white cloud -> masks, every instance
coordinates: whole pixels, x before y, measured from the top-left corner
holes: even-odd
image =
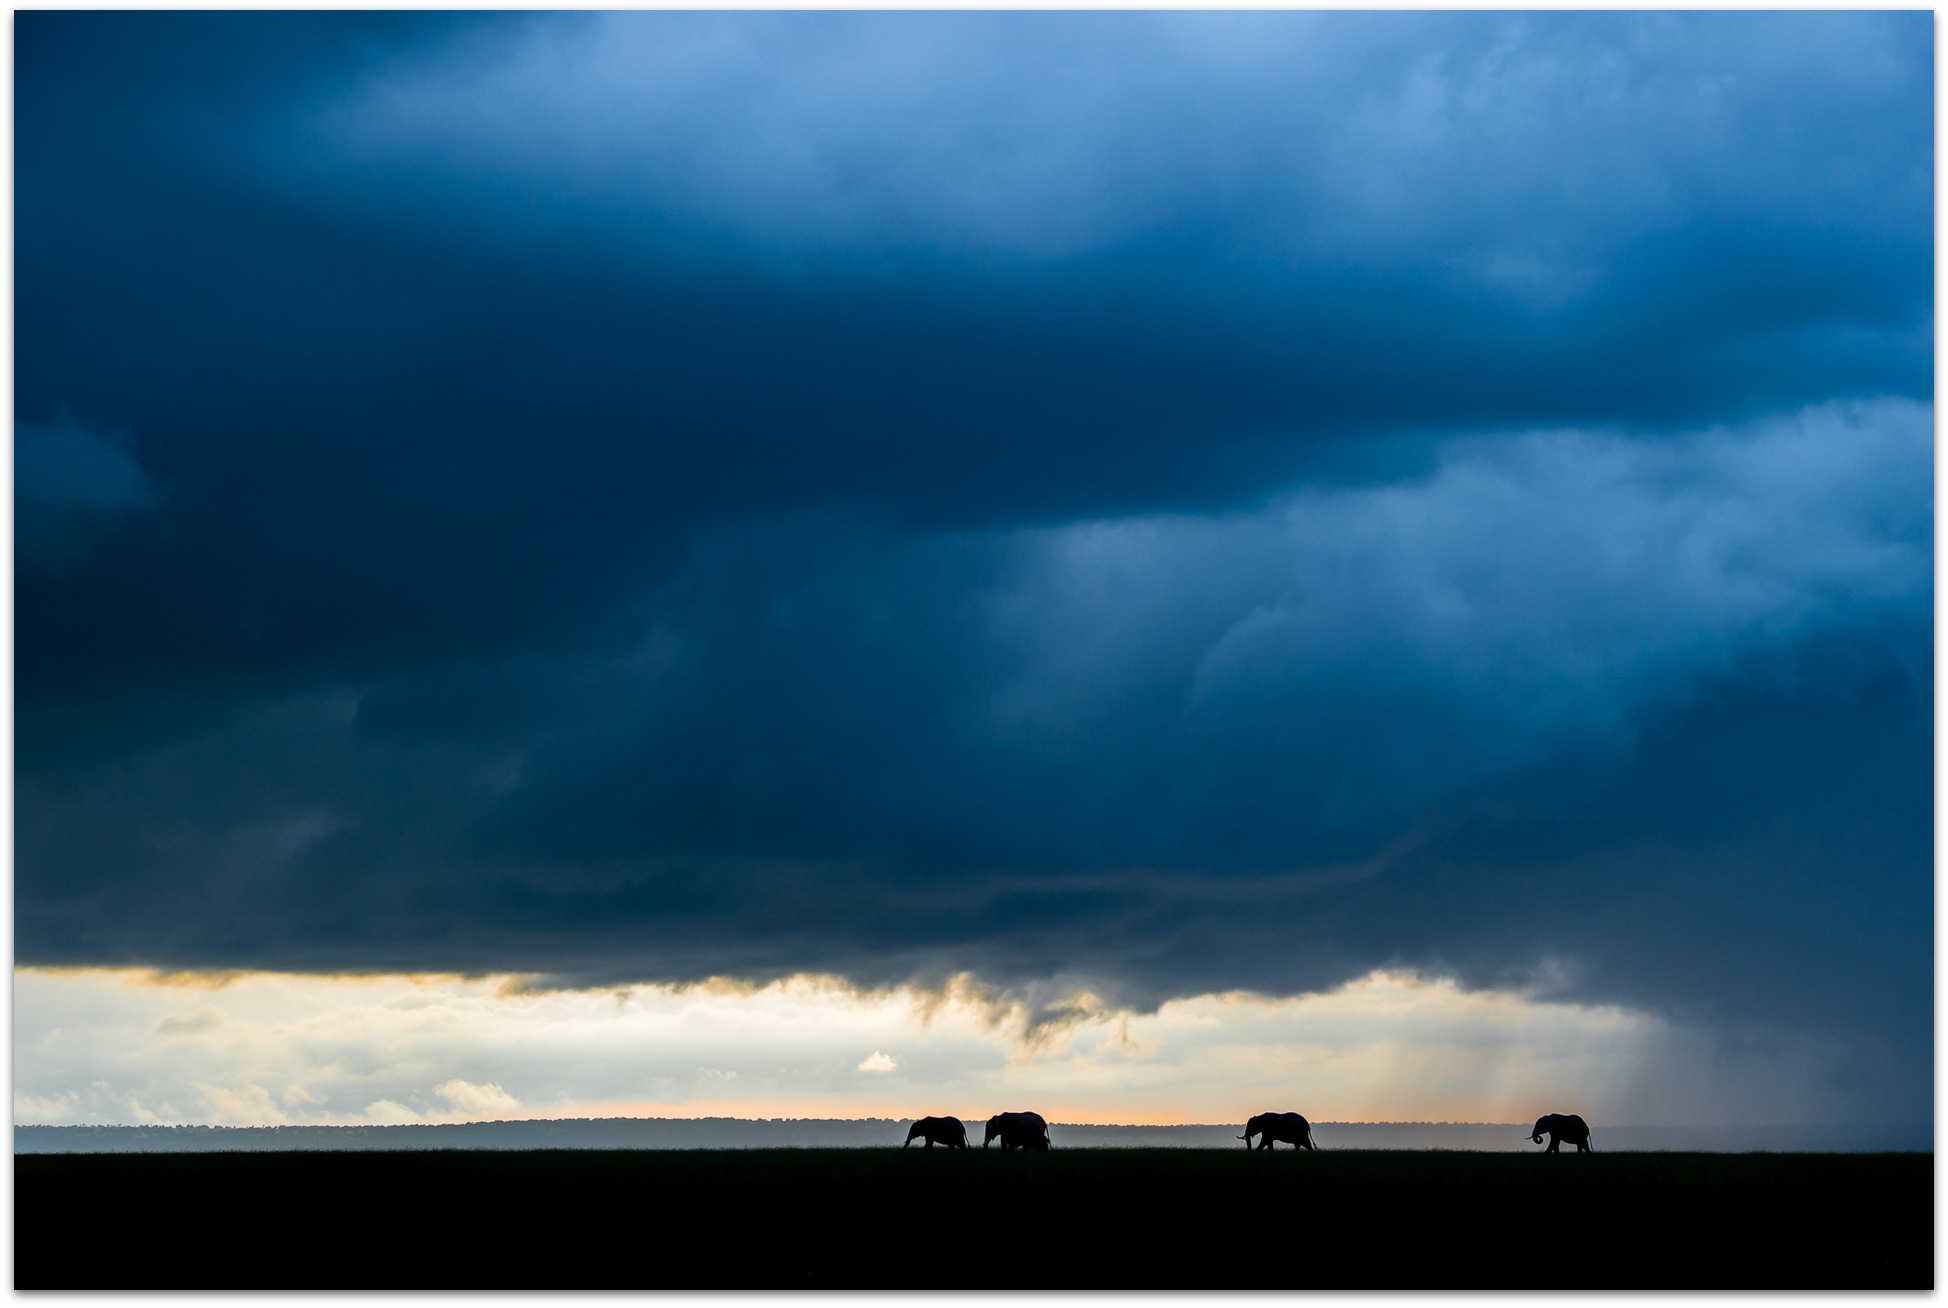
[[[197,1098],[205,1108],[204,1120],[216,1125],[241,1126],[262,1126],[286,1124],[292,1120],[277,1104],[263,1087],[255,1084],[231,1085],[194,1083],[192,1087]]]
[[[435,1093],[448,1101],[460,1112],[471,1117],[488,1117],[516,1113],[520,1107],[519,1101],[497,1084],[476,1085],[461,1079],[453,1079],[435,1088]]]
[[[13,1098],[14,1122],[21,1123],[63,1124],[75,1117],[79,1106],[79,1096],[72,1091],[52,1096],[40,1096],[16,1093]]]
[[[194,1035],[208,1030],[226,1020],[228,1015],[221,1009],[213,1005],[205,1005],[190,1013],[172,1014],[158,1021],[155,1028],[157,1035]]]
[[[362,1115],[352,1120],[378,1125],[394,1125],[414,1123],[422,1120],[421,1115],[394,1101],[382,1099],[370,1103]]]
[[[237,976],[220,987],[228,1022],[164,1038],[157,1020],[181,1007],[182,986],[145,972],[19,970],[15,976],[16,1122],[377,1123],[587,1115],[908,1117],[931,1111],[975,1118],[1025,1103],[1058,1121],[1223,1122],[1281,1104],[1320,1120],[1524,1120],[1541,1104],[1574,1106],[1612,1124],[1760,1124],[1837,1120],[1843,1110],[1828,1098],[1832,1053],[1787,1045],[1733,1044],[1629,1010],[1546,1002],[1516,994],[1462,991],[1450,982],[1378,972],[1326,994],[1284,1000],[1230,993],[1173,1001],[1151,1015],[1119,1011],[1083,994],[1070,997],[1067,1021],[1028,1039],[1026,1006],[993,1000],[963,981],[938,990],[855,991],[827,978],[799,976],[761,987],[718,982],[686,987],[632,986],[627,1004],[612,991],[525,991],[506,978]]]

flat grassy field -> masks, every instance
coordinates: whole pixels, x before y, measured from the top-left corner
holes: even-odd
[[[18,1155],[15,1160],[15,1287],[22,1289],[198,1288],[1490,1288],[1933,1288],[1933,1156],[1925,1155],[1504,1154],[1447,1152],[1248,1153],[1244,1150],[1076,1150],[1040,1155],[927,1151],[908,1149]]]

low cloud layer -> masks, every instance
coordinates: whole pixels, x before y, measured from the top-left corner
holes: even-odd
[[[1626,1010],[1463,993],[1452,984],[1377,972],[1324,995],[1280,1001],[1240,995],[1196,995],[1138,1015],[1078,994],[1072,1022],[1029,1037],[1021,1008],[986,999],[964,980],[939,991],[856,992],[827,978],[797,977],[754,990],[730,986],[524,992],[510,978],[242,976],[207,990],[137,972],[16,973],[16,1123],[346,1124],[600,1116],[980,1116],[1029,1101],[1061,1122],[1229,1122],[1296,1095],[1315,1120],[1526,1121],[1539,1103],[1570,1105],[1609,1125],[1758,1126],[1848,1121],[1848,1109],[1824,1083],[1833,1051],[1815,1046],[1739,1047]]]
[[[1761,1046],[1841,1049],[1822,1065],[1874,1116],[1926,1121],[1932,1099],[1932,33],[1926,15],[107,15],[23,14],[16,54],[16,954],[28,965],[541,975],[571,985],[835,975],[872,987],[976,977],[1048,1026],[1080,990],[1140,1015],[1188,995],[1325,992],[1382,968],[1633,1013]],[[488,1070],[453,1067],[443,1105],[529,1093]]]

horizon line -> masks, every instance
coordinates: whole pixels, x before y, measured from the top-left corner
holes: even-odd
[[[688,1116],[615,1116],[597,1117],[530,1117],[404,1122],[299,1122],[250,1124],[178,1123],[59,1123],[39,1122],[13,1123],[14,1129],[181,1129],[236,1130],[433,1128],[550,1123],[649,1122],[787,1124],[848,1123],[901,1123],[920,1120],[916,1117],[741,1117],[722,1115]],[[1786,1130],[1840,1126],[1842,1122],[1807,1121],[1746,1124],[1705,1124],[1611,1123],[1605,1130],[1704,1130],[1711,1131]],[[1388,1119],[1380,1120],[1316,1120],[1310,1121],[1313,1126],[1379,1127],[1384,1126],[1486,1127],[1527,1129],[1529,1122]],[[1049,1121],[1050,1127],[1170,1130],[1227,1129],[1239,1122],[1180,1122],[1174,1123]]]

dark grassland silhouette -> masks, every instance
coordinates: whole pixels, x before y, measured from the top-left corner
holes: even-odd
[[[916,1138],[924,1139],[926,1149],[932,1149],[936,1142],[949,1148],[968,1149],[968,1144],[965,1126],[959,1119],[951,1116],[936,1117],[930,1116],[916,1120],[909,1129],[903,1149]]]
[[[1253,1136],[1262,1136],[1261,1150],[1271,1150],[1275,1141],[1289,1143],[1298,1148],[1316,1151],[1307,1119],[1294,1111],[1256,1114],[1248,1120],[1244,1134],[1237,1138],[1246,1141],[1248,1151],[1253,1148]]]
[[[1547,1114],[1537,1120],[1530,1139],[1535,1143],[1540,1143],[1546,1134],[1549,1140],[1546,1153],[1560,1153],[1560,1145],[1565,1142],[1575,1144],[1580,1152],[1591,1152],[1590,1128],[1579,1115]]]
[[[992,1141],[999,1140],[1004,1153],[1020,1148],[1036,1152],[1047,1152],[1050,1146],[1049,1130],[1046,1122],[1039,1114],[1032,1112],[1003,1112],[988,1119],[983,1144],[984,1151]]]
[[[14,1158],[15,1284],[19,1289],[1068,1289],[1930,1289],[1934,1282],[1932,1155],[1594,1153],[1570,1168],[1520,1153],[1349,1150],[1239,1158],[1236,1149],[1075,1149],[1007,1155],[970,1150],[947,1168],[888,1142],[880,1149],[438,1151],[26,1154]],[[907,1238],[909,1229],[1041,1233],[1051,1238],[1008,1239],[1005,1257],[958,1257],[938,1238]],[[1311,1257],[1238,1257],[1239,1242],[1269,1227],[1302,1235]],[[1533,1246],[1510,1232],[1572,1214],[1579,1238]]]

